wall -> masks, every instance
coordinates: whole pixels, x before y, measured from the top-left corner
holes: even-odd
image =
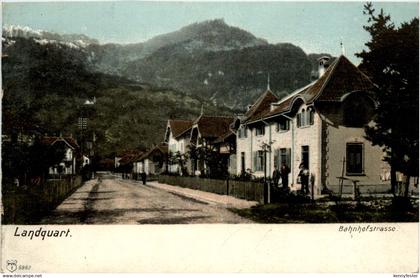
[[[318,194],[320,194],[321,186],[321,131],[322,121],[319,113],[315,110],[313,125],[310,125],[298,128],[296,117],[293,117],[288,131],[276,131],[276,119],[266,121],[265,134],[257,136],[255,133],[255,128],[248,129],[248,138],[237,138],[237,173],[240,174],[241,168],[241,152],[245,152],[246,160],[246,168],[252,168],[253,155],[255,151],[260,150],[262,143],[272,142],[271,151],[267,153],[267,177],[271,177],[274,170],[274,150],[282,148],[288,148],[292,149],[291,154],[291,172],[289,175],[289,183],[292,189],[300,189],[300,184],[296,184],[296,179],[299,172],[299,165],[301,162],[301,150],[302,146],[309,146],[309,167],[310,173],[314,175],[315,179],[314,185]],[[264,171],[256,171],[252,173],[257,177],[264,177]],[[307,109],[307,105],[303,104],[299,107],[299,112],[303,109]]]
[[[178,138],[174,138],[172,132],[170,132],[168,143],[168,147],[169,147],[168,151],[173,154],[179,152],[184,155],[189,150],[188,147],[190,143],[190,141],[189,132],[188,132],[184,135]],[[179,173],[180,169],[179,165],[175,164],[171,164],[173,165],[169,165],[168,170],[173,173]],[[189,171],[191,168],[191,161],[187,160],[185,165]]]
[[[381,181],[381,174],[389,169],[388,164],[382,160],[384,155],[380,147],[376,146],[372,146],[371,142],[364,138],[365,133],[363,128],[357,128],[347,127],[340,125],[334,125],[331,119],[338,115],[328,115],[326,123],[327,128],[326,144],[327,148],[325,160],[326,161],[325,182],[327,187],[339,184],[339,180],[336,178],[342,176],[343,166],[343,160],[346,156],[346,143],[363,143],[364,153],[364,175],[346,175],[346,168],[344,164],[344,176],[347,178],[359,180],[359,185],[372,185],[389,184],[391,181]]]
[[[314,182],[315,193],[320,195],[321,191],[321,161],[322,157],[321,142],[321,135],[322,121],[319,112],[315,110],[314,119],[314,124],[302,127],[297,128],[297,122],[296,117],[293,117],[293,122],[295,129],[295,144],[293,168],[293,178],[294,182],[293,187],[295,189],[300,189],[300,184],[296,184],[297,177],[299,173],[299,166],[302,161],[302,146],[309,146],[309,169],[310,175],[313,175],[315,179]],[[304,103],[299,109],[300,112],[303,109],[307,109],[307,107]]]

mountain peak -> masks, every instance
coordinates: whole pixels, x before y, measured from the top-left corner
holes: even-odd
[[[179,44],[183,44],[188,51],[192,51],[196,49],[218,51],[225,50],[238,49],[268,44],[266,40],[255,37],[254,35],[242,29],[228,25],[223,18],[219,19],[214,19],[193,23],[173,32],[157,36],[149,40],[144,43],[144,55],[146,56],[160,48],[170,45]]]

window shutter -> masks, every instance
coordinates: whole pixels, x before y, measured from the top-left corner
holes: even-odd
[[[286,164],[289,168],[290,170],[291,166],[291,148],[287,148],[286,151]]]
[[[244,137],[247,138],[247,129],[248,131],[247,127],[244,126],[243,129],[244,127]]]
[[[279,158],[279,149],[275,149],[274,152],[274,168],[279,167],[280,167]]]
[[[256,171],[257,167],[257,152],[253,152],[253,160],[252,158],[253,162],[252,169],[254,171]]]
[[[314,124],[314,111],[312,107],[309,111],[309,124],[312,125]]]

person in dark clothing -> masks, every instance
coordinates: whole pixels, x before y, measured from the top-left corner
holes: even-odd
[[[289,184],[288,181],[288,176],[290,172],[290,170],[288,166],[283,162],[280,169],[280,177],[281,175],[282,185],[283,189],[287,189]]]
[[[144,186],[146,184],[147,176],[145,172],[142,172],[141,175],[142,181]]]
[[[300,179],[301,185],[301,193],[304,194],[308,194],[309,192],[309,171],[302,162],[299,167],[300,171],[298,175]]]
[[[279,182],[280,176],[280,171],[278,170],[278,166],[276,166],[274,171],[273,172],[272,176],[273,180],[273,186],[276,187],[277,187]]]

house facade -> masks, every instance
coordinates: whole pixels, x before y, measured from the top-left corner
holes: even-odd
[[[152,148],[148,151],[137,158],[133,165],[133,170],[134,174],[146,173],[148,175],[156,175],[167,171],[168,159],[168,145],[165,143],[160,143],[160,144]]]
[[[188,152],[190,142],[191,130],[193,122],[188,120],[178,120],[172,119],[168,121],[164,141],[167,145],[168,151],[168,172],[182,174],[185,169],[191,169],[190,159],[189,161],[186,156]]]
[[[229,173],[230,168],[232,172],[232,160],[235,161],[236,157],[236,139],[235,132],[234,134],[236,118],[231,116],[211,116],[202,114],[193,122],[191,131],[190,144],[197,153],[196,157],[190,157],[190,165],[191,163],[190,173],[196,175],[200,175],[204,174],[208,175],[215,171],[226,174]],[[213,157],[209,157],[211,153]],[[202,156],[208,156],[205,158]]]
[[[76,174],[76,160],[79,150],[79,146],[74,138],[68,137],[57,137],[51,136],[53,137],[43,137],[41,143],[53,147],[62,148],[64,151],[64,157],[60,163],[49,168],[49,174],[60,174],[71,175]]]
[[[271,177],[273,170],[283,162],[291,169],[288,186],[294,189],[300,189],[297,178],[301,162],[309,170],[315,193],[320,194],[323,189],[337,190],[340,180],[356,181],[361,185],[376,185],[390,182],[384,176],[389,169],[386,163],[382,161],[384,155],[381,148],[372,145],[365,137],[364,125],[372,124],[373,113],[376,104],[372,98],[372,93],[375,89],[374,84],[355,66],[343,55],[331,62],[326,56],[319,60],[319,79],[279,100],[269,89],[251,106],[241,121],[237,134],[237,174],[248,172],[258,177]]]

